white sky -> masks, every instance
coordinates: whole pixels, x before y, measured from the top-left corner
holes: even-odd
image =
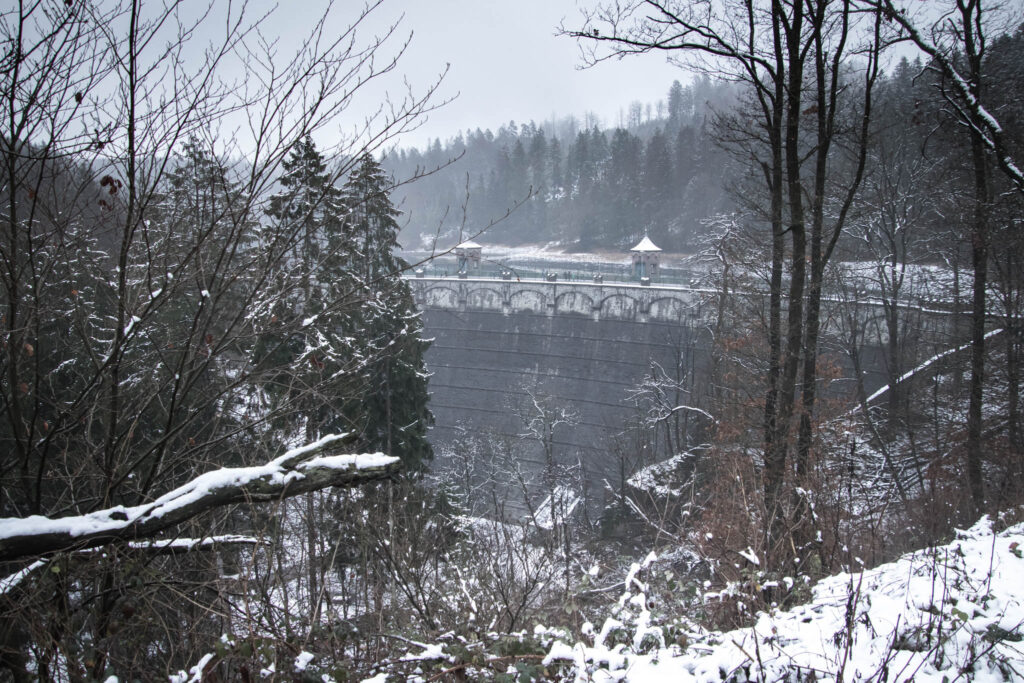
[[[625,111],[633,100],[652,103],[665,98],[673,79],[688,82],[689,76],[657,55],[640,56],[583,70],[576,41],[555,35],[562,19],[569,28],[582,23],[576,0],[385,0],[370,27],[381,27],[404,16],[398,33],[412,36],[411,45],[399,65],[399,71],[415,89],[423,89],[451,64],[438,95],[456,99],[432,115],[420,129],[401,140],[402,146],[422,146],[436,137],[445,141],[464,129],[487,128],[494,130],[513,119],[517,124],[533,120],[539,124],[556,116],[596,114],[603,125],[617,125],[620,110]],[[280,5],[274,20],[284,34],[300,38],[308,27],[293,6]],[[336,7],[339,23],[352,18],[360,5],[356,0],[340,0]]]
[[[434,101],[453,100],[428,116],[419,128],[386,145],[423,147],[436,138],[445,141],[466,130],[478,128],[495,130],[511,121],[521,124],[532,120],[541,125],[556,118],[573,115],[583,123],[596,122],[607,128],[620,124],[632,101],[653,105],[666,98],[673,79],[687,84],[691,74],[667,62],[663,54],[636,55],[584,69],[579,46],[572,38],[556,35],[560,24],[576,29],[583,23],[581,7],[596,5],[600,0],[381,0],[368,21],[360,25],[357,43],[364,46],[396,21],[400,25],[386,48],[377,53],[377,66],[389,59],[407,38],[411,41],[397,68],[382,84],[400,101],[407,82],[416,94],[425,91],[449,68]],[[280,60],[302,47],[328,3],[333,5],[324,38],[329,40],[344,33],[365,6],[361,0],[247,0],[249,21],[270,12],[260,31],[267,40],[275,43]],[[317,144],[325,150],[362,136],[361,125],[385,100],[385,89],[373,86],[360,94],[335,128],[316,134]],[[203,23],[198,32],[222,40],[225,14],[238,12],[238,4],[214,0],[214,11]]]

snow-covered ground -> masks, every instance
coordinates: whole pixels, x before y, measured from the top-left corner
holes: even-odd
[[[789,610],[759,614],[754,627],[698,636],[684,649],[677,644],[666,645],[663,632],[653,627],[643,574],[656,569],[650,558],[631,572],[617,612],[582,642],[553,641],[545,664],[571,663],[573,681],[702,682],[731,680],[904,681],[1024,681],[1024,523],[993,534],[991,520],[984,518],[949,544],[909,554],[894,562],[864,571],[840,574],[821,581],[813,588],[813,601]]]
[[[583,624],[581,640],[573,639],[564,629],[536,627],[530,638],[548,645],[541,663],[545,680],[592,682],[631,681],[636,683],[750,681],[935,681],[1024,681],[1024,524],[1016,524],[996,534],[987,516],[948,544],[911,553],[873,569],[840,574],[817,583],[810,602],[791,609],[758,614],[754,626],[727,632],[702,632],[680,615],[660,615],[650,583],[667,568],[652,554],[627,572],[621,597],[601,625]],[[418,643],[403,660],[459,669],[458,658],[443,644]],[[514,658],[482,656],[478,661],[482,671],[492,671]],[[436,669],[418,668],[408,680],[436,680]],[[510,664],[507,672],[518,680],[534,680],[525,669]],[[756,574],[760,560],[751,553],[744,554]],[[382,672],[371,681],[393,680]],[[709,593],[704,600],[719,599]]]
[[[526,245],[514,246],[490,244],[483,244],[483,258],[495,261],[547,261],[563,263],[569,262],[614,265],[630,265],[632,256],[627,252],[604,251],[589,253],[568,252],[555,242],[543,245]],[[403,255],[411,262],[429,256],[429,252],[419,251],[410,251]]]
[[[545,262],[562,265],[568,267],[573,264],[597,266],[627,267],[631,265],[631,255],[628,251],[602,250],[591,252],[577,252],[567,251],[561,246],[555,243],[540,245],[524,245],[516,246],[489,244],[483,244],[482,256],[485,261],[493,261],[511,264]],[[662,262],[664,266],[675,267],[681,265],[690,256],[686,254],[662,253]],[[403,253],[403,257],[408,261],[414,263],[430,256],[429,252],[414,250]]]
[[[603,251],[591,253],[566,252],[559,246],[554,244],[542,245],[509,246],[495,245],[487,248],[487,257],[495,260],[524,261],[541,261],[619,265],[630,265],[632,256],[627,252]]]

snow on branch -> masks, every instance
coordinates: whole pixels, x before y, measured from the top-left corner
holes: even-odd
[[[398,470],[398,458],[379,453],[332,455],[319,454],[328,446],[349,440],[348,435],[328,435],[310,444],[290,450],[266,464],[252,467],[224,468],[205,473],[149,503],[131,507],[118,506],[82,515],[53,519],[42,516],[0,519],[0,562],[66,550],[75,550],[98,546],[117,540],[135,540],[148,538],[161,531],[188,520],[208,510],[235,503],[272,501],[334,486],[353,486],[391,476]]]
[[[132,549],[158,555],[173,555],[191,552],[217,549],[227,545],[260,545],[265,542],[256,537],[230,534],[196,538],[157,539],[131,542],[127,545]],[[42,558],[26,566],[14,573],[0,579],[0,595],[6,595],[19,585],[28,576],[37,570],[46,567],[50,561]],[[102,549],[89,548],[77,552],[74,556],[87,556]]]

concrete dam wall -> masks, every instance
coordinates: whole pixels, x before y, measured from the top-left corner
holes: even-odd
[[[567,425],[555,429],[551,439],[563,459],[581,456],[587,469],[603,473],[613,464],[607,461],[610,439],[622,430],[630,414],[626,390],[637,385],[650,370],[652,360],[670,371],[678,364],[699,362],[693,353],[700,330],[661,322],[645,323],[613,319],[597,320],[582,316],[552,316],[531,312],[453,311],[441,309],[424,310],[425,330],[434,340],[426,357],[430,373],[431,406],[436,422],[432,437],[435,446],[458,442],[464,429],[485,430],[510,439],[529,433],[528,420],[542,418],[532,401],[543,401],[547,410],[567,409],[575,414]],[[541,467],[536,459],[531,465]]]
[[[591,502],[601,504],[603,478],[617,482],[621,475],[614,441],[637,416],[626,393],[650,372],[653,361],[670,374],[694,369],[706,361],[709,292],[659,289],[635,285],[481,279],[416,278],[409,280],[424,320],[425,334],[433,340],[426,356],[435,426],[430,436],[439,464],[488,440],[489,448],[514,452],[516,461],[536,485],[550,455],[563,467],[580,462]],[[508,508],[520,513],[513,493]],[[555,420],[560,422],[542,436]]]
[[[566,410],[572,417],[549,432],[550,451],[560,464],[582,463],[592,498],[600,500],[602,479],[617,483],[621,475],[615,440],[638,417],[627,392],[638,385],[657,362],[669,376],[699,375],[709,362],[710,331],[714,323],[714,292],[687,288],[617,284],[419,277],[408,280],[423,315],[426,337],[434,339],[425,358],[430,378],[431,406],[436,423],[430,437],[440,463],[484,437],[513,449],[524,470],[540,473],[548,456],[536,433],[544,429],[544,422]],[[869,392],[884,383],[884,366],[879,348],[865,348],[861,352],[869,372],[864,381]],[[878,311],[869,306],[863,315],[876,316]]]

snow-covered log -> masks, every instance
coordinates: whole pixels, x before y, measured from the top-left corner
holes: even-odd
[[[118,506],[82,515],[52,519],[44,516],[0,519],[0,562],[61,551],[94,547],[118,540],[135,540],[147,538],[214,508],[237,503],[273,501],[333,486],[353,486],[389,477],[399,469],[398,458],[379,453],[332,455],[321,454],[327,447],[346,440],[346,435],[328,435],[310,444],[290,450],[267,464],[252,467],[224,468],[205,473],[151,502],[132,507]]]

